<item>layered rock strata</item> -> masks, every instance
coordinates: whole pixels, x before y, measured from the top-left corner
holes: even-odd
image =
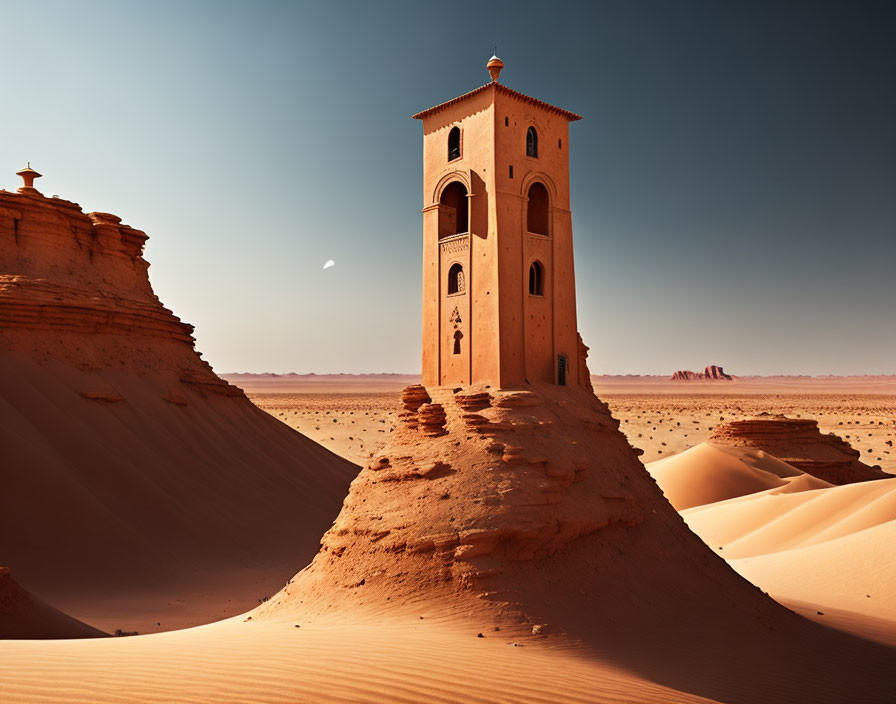
[[[18,193],[0,192],[0,480],[0,556],[28,586],[65,611],[107,629],[147,630],[138,612],[143,608],[154,629],[153,604],[184,603],[197,588],[210,599],[220,598],[234,614],[255,602],[264,584],[277,585],[289,575],[298,543],[310,559],[337,510],[356,468],[254,407],[240,389],[219,378],[194,349],[193,328],[164,307],[152,290],[142,252],[148,236],[108,213],[83,213],[77,204],[58,198],[46,198],[33,188]],[[104,621],[109,604],[130,599],[142,595],[131,613],[136,622]],[[173,619],[161,626],[171,628],[196,622]]]
[[[833,484],[843,484],[887,478],[893,476],[875,467],[869,466],[859,461],[861,454],[836,434],[823,434],[819,431],[817,421],[810,419],[794,419],[781,415],[766,415],[754,418],[727,422],[718,426],[710,437],[709,442],[716,445],[757,448],[807,473]]]

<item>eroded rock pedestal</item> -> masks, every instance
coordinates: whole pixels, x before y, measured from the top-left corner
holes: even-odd
[[[408,387],[402,395],[403,410],[383,452],[373,458],[354,481],[338,518],[323,538],[321,550],[311,565],[259,611],[263,614],[296,608],[341,609],[353,603],[394,607],[433,599],[472,612],[484,608],[516,613],[518,623],[547,618],[564,628],[576,628],[565,603],[587,594],[600,599],[601,610],[614,592],[626,600],[652,592],[656,580],[670,583],[689,576],[684,564],[693,572],[708,569],[739,592],[757,596],[692,534],[662,495],[605,405],[586,388],[543,385],[524,390],[498,390],[486,387],[448,388]]]
[[[809,474],[834,484],[841,484],[887,478],[893,476],[875,467],[871,467],[859,461],[860,453],[834,433],[823,434],[819,431],[817,421],[810,419],[794,419],[781,415],[767,415],[754,418],[727,422],[718,426],[708,440],[711,444],[735,447],[750,447],[759,449]]]

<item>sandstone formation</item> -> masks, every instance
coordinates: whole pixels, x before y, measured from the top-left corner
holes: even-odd
[[[0,444],[2,448],[0,507],[0,557],[29,587],[69,613],[109,629],[148,630],[155,604],[188,603],[195,589],[227,606],[215,615],[237,612],[256,602],[260,592],[287,579],[298,546],[310,559],[337,510],[356,468],[254,407],[240,389],[220,379],[194,349],[191,327],[162,305],[151,289],[142,252],[147,235],[108,213],[84,213],[77,204],[26,187],[15,193],[0,190]],[[112,603],[135,622],[105,621]],[[167,621],[162,629],[195,623],[199,616]],[[130,599],[142,599],[141,605],[120,606]],[[207,606],[194,608],[208,618]]]
[[[722,367],[714,365],[706,366],[702,373],[683,370],[674,372],[671,378],[672,381],[686,381],[709,380],[732,380],[732,376],[724,372]]]
[[[834,433],[824,435],[819,431],[817,421],[810,419],[794,419],[781,415],[763,415],[755,418],[728,422],[718,426],[708,440],[711,444],[720,446],[757,448],[806,473],[836,485],[892,477],[877,467],[871,467],[859,461],[860,453]]]
[[[591,652],[663,684],[715,698],[737,690],[743,696],[725,701],[837,701],[831,691],[854,685],[868,691],[868,681],[894,662],[891,652],[814,625],[783,609],[733,572],[689,530],[645,470],[605,405],[585,388],[542,385],[524,389],[411,387],[403,394],[405,410],[386,447],[354,480],[339,517],[323,538],[320,553],[277,594],[251,614],[252,622],[294,618],[296,623],[349,615],[355,620],[393,618],[445,620],[479,638],[503,638],[509,644],[545,640]],[[770,671],[784,659],[799,672],[813,672],[813,678],[785,683],[755,677],[756,671]],[[694,662],[718,679],[718,688],[695,685],[690,675]],[[811,664],[836,651],[850,664],[826,672]],[[433,405],[445,416],[439,435],[432,435]],[[874,684],[875,701],[890,685]]]
[[[13,579],[8,568],[0,565],[0,639],[37,639],[88,638],[106,635],[102,632],[61,612],[32,595]]]

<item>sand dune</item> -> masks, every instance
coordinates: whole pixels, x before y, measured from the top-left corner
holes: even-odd
[[[597,662],[580,651],[538,645],[513,648],[513,638],[491,631],[484,639],[447,621],[420,620],[416,615],[410,618],[347,620],[343,618],[283,619],[255,623],[237,619],[177,632],[102,641],[32,642],[0,643],[0,679],[4,684],[3,697],[16,702],[87,704],[102,702],[266,703],[270,702],[407,703],[526,703],[539,704],[599,702],[610,704],[678,704],[713,701],[656,684],[621,668]],[[53,688],[45,686],[48,674],[53,677]]]
[[[492,408],[471,413],[446,397],[448,434],[420,444],[409,428],[390,441],[395,464],[376,461],[355,481],[340,519],[324,539],[325,551],[280,594],[247,616],[183,631],[102,641],[0,642],[0,678],[10,699],[23,702],[218,701],[249,702],[329,701],[334,702],[695,702],[890,702],[896,695],[896,686],[886,674],[896,665],[896,652],[822,627],[780,608],[728,569],[690,534],[641,469],[611,419],[596,407],[571,419],[568,400],[559,411],[548,400],[507,408],[497,393]],[[743,459],[724,453],[738,473],[759,470],[784,482],[769,493],[803,480],[767,457]],[[582,532],[556,529],[596,510],[606,519]],[[551,480],[545,469],[568,462],[572,473]],[[426,464],[429,450],[460,473]],[[564,418],[561,433],[544,433],[557,412]],[[475,417],[484,414],[497,430],[498,440]],[[499,443],[508,457],[480,452]],[[557,488],[569,482],[570,491],[556,500]],[[489,548],[488,534],[502,536]],[[577,471],[576,456],[588,459]],[[874,486],[874,482],[831,490]],[[819,666],[835,657],[836,667]],[[426,428],[436,422],[427,411]]]
[[[896,520],[896,478],[790,493],[775,489],[687,510],[682,514],[688,525],[712,547],[723,547],[726,559],[743,558],[809,546],[839,538]]]
[[[7,567],[0,567],[0,639],[43,639],[88,638],[106,635],[102,632],[65,614],[39,599],[20,586],[12,577]]]
[[[469,633],[490,633],[496,625],[526,647],[575,648],[597,666],[626,669],[642,679],[712,699],[735,702],[889,700],[896,695],[896,684],[883,683],[881,674],[896,664],[896,652],[817,626],[784,609],[737,576],[693,535],[652,483],[604,405],[589,394],[546,388],[521,391],[425,389],[406,389],[398,425],[383,448],[354,481],[339,518],[324,537],[320,554],[279,593],[252,613],[253,622],[376,613],[384,624],[416,609],[422,614],[436,606]],[[834,651],[846,665],[840,670],[821,670],[816,663]],[[787,678],[755,677],[755,672],[773,673],[788,661]]]
[[[828,607],[890,621],[890,633],[896,633],[896,560],[893,555],[896,542],[896,520],[892,520],[820,543],[811,543],[802,547],[731,560],[730,564],[741,574],[779,599],[813,603],[823,610]]]
[[[768,490],[776,490],[783,493],[832,486],[826,482],[806,474],[760,450],[749,448],[732,448],[703,443],[676,455],[646,464],[647,469],[656,481],[671,504],[678,510],[682,510]]]
[[[792,469],[767,454],[758,459],[764,469],[754,466],[756,450],[720,448],[704,444],[671,458],[647,465],[667,494],[681,504],[697,503],[714,494],[737,492],[741,496],[684,509],[681,514],[690,528],[742,575],[782,603],[816,621],[884,643],[896,644],[896,561],[892,547],[896,538],[896,478],[833,486]],[[717,486],[717,492],[708,491],[706,484]]]

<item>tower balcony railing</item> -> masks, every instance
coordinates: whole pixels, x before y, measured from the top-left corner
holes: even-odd
[[[470,232],[462,232],[449,235],[444,235],[439,237],[439,242],[451,241],[464,238],[469,236]]]

